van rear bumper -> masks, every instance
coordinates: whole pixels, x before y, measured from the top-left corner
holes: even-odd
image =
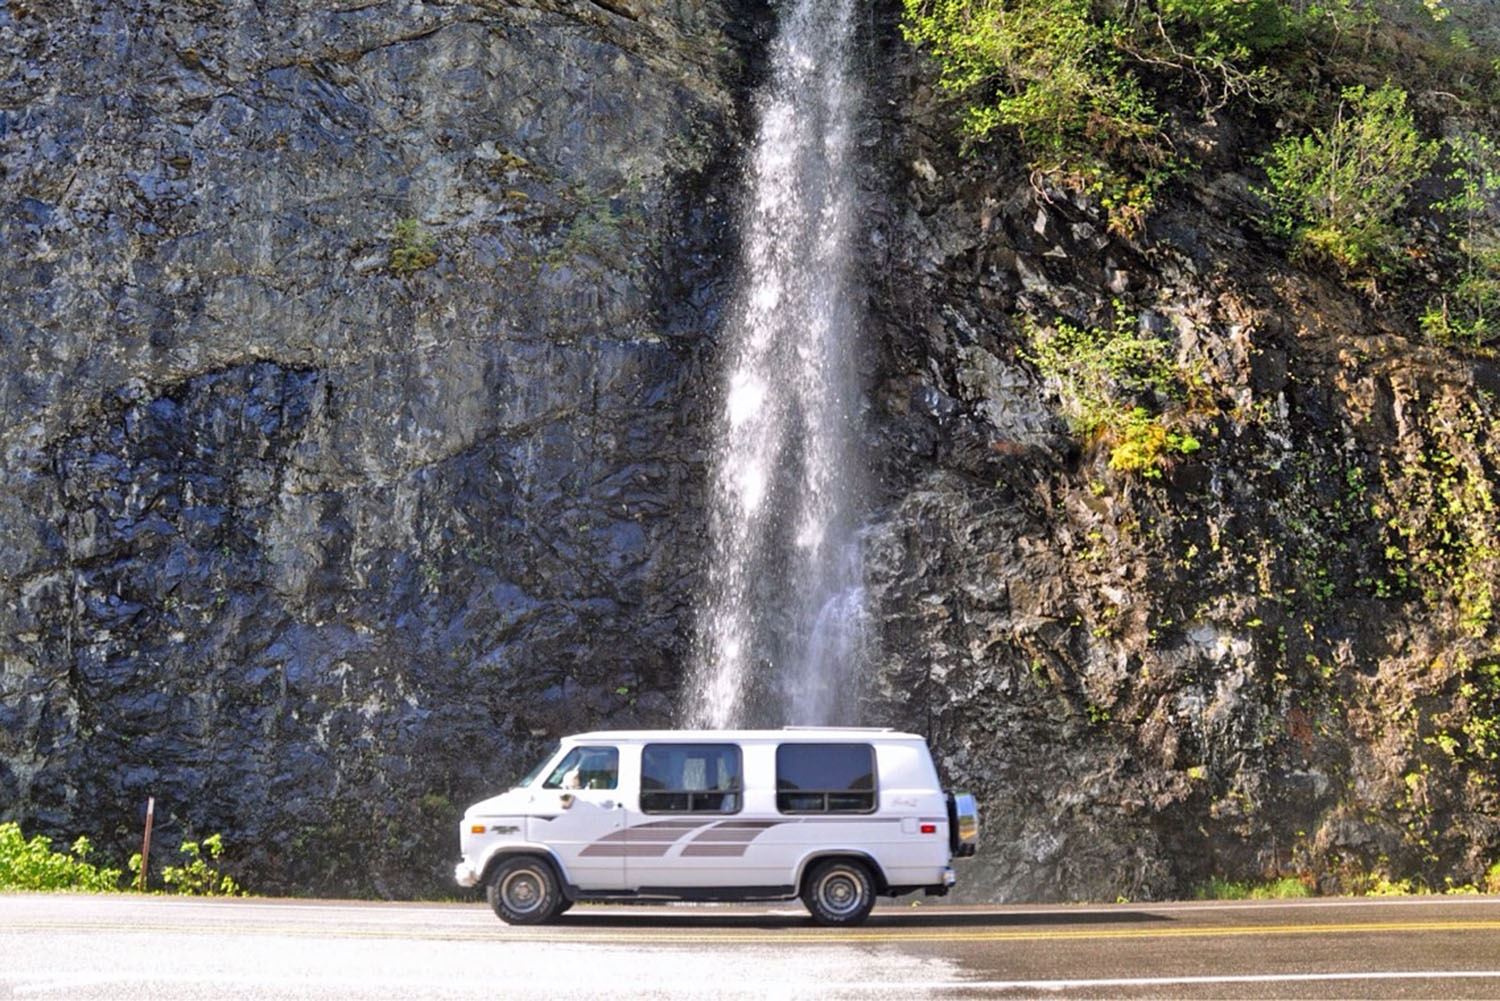
[[[925,896],[946,896],[957,881],[953,868],[949,866],[942,870],[942,882],[935,885],[930,885],[924,888]]]
[[[954,872],[950,865],[935,872],[928,870],[919,881],[892,883],[882,892],[892,898],[919,891],[928,896],[946,896],[956,881]]]

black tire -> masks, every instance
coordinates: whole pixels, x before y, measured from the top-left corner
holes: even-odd
[[[855,860],[835,859],[816,863],[809,870],[804,880],[801,898],[816,923],[827,926],[851,926],[863,922],[873,907],[876,895],[876,886],[868,865]]]
[[[569,899],[563,898],[554,913],[554,917],[559,916],[565,913],[573,907],[575,902]]]
[[[544,923],[554,918],[567,903],[552,865],[544,859],[533,856],[518,856],[501,861],[494,869],[486,888],[486,898],[496,915],[508,924],[524,925]]]

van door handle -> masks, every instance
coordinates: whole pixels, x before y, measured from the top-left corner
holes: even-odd
[[[618,805],[612,800],[603,800],[600,805],[603,809],[613,809]]]

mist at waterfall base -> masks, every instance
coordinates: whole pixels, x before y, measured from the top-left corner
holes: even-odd
[[[713,727],[857,723],[859,681],[871,641],[857,528],[864,466],[859,449],[860,297],[853,258],[858,235],[855,135],[860,99],[854,64],[855,0],[788,0],[771,54],[771,74],[756,101],[757,133],[744,190],[740,287],[723,338],[723,401],[716,434],[710,516],[711,554],[686,715],[690,724]]]

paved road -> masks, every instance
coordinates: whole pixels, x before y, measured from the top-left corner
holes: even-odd
[[[126,896],[0,895],[0,998],[134,999],[411,998],[834,997],[1281,997],[1500,998],[1500,897],[1094,907],[996,908],[898,905],[882,908],[861,928],[839,932],[812,926],[799,907],[577,907],[553,926],[511,929],[482,906],[261,900],[201,901]]]

